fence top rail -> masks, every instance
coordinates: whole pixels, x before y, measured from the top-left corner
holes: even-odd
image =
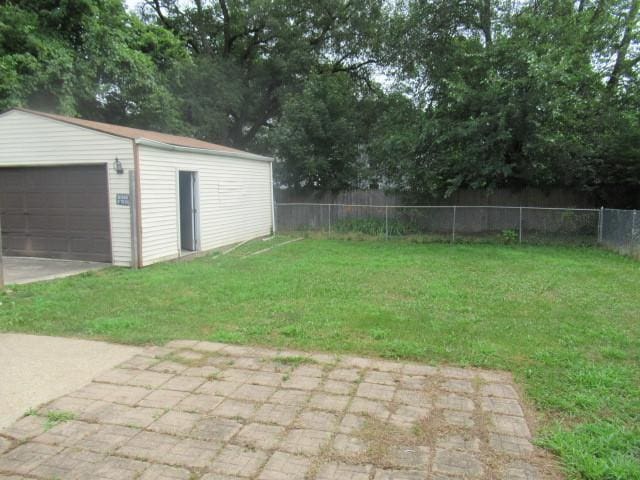
[[[599,212],[599,209],[560,207],[552,207],[508,206],[458,205],[380,205],[358,204],[328,203],[290,202],[281,203],[277,202],[276,206],[315,206],[338,207],[376,208],[420,208],[424,209],[439,208],[477,208],[500,209],[520,209],[537,210],[568,211]]]

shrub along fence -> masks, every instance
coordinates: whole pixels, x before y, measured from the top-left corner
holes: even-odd
[[[340,204],[336,203],[277,203],[276,208],[276,226],[278,231],[319,231],[330,233],[373,235],[383,237],[414,236],[436,241],[499,241],[505,243],[552,243],[582,245],[592,245],[601,244],[625,254],[637,254],[640,250],[640,220],[633,210],[488,206],[420,206]]]

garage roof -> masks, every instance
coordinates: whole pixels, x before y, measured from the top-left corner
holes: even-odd
[[[196,149],[222,153],[226,152],[236,156],[266,160],[273,160],[268,157],[264,157],[240,150],[188,137],[174,135],[153,131],[134,128],[94,121],[48,113],[22,108],[15,108],[14,110],[25,112],[101,132],[120,137],[131,139],[139,143],[152,144],[156,143],[176,147],[182,147],[186,149]],[[140,142],[140,140],[147,140],[151,142]]]

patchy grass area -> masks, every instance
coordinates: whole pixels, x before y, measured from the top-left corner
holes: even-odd
[[[171,339],[201,339],[374,355],[511,370],[544,417],[539,440],[561,456],[570,477],[590,479],[640,479],[640,263],[605,251],[587,248],[425,244],[396,241],[352,241],[304,239],[252,257],[247,254],[269,246],[269,242],[252,242],[226,255],[209,256],[189,262],[157,265],[139,271],[111,269],[46,283],[12,287],[0,295],[0,330],[91,337],[130,343],[162,343]]]

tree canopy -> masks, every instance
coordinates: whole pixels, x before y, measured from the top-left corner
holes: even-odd
[[[188,135],[275,156],[278,184],[294,189],[386,188],[415,196],[448,196],[459,189],[534,188],[565,188],[593,193],[611,205],[629,206],[640,201],[640,25],[639,0],[472,0],[468,1],[420,0],[141,0],[136,10],[128,12],[121,0],[0,0],[0,110],[22,106],[110,122]]]

